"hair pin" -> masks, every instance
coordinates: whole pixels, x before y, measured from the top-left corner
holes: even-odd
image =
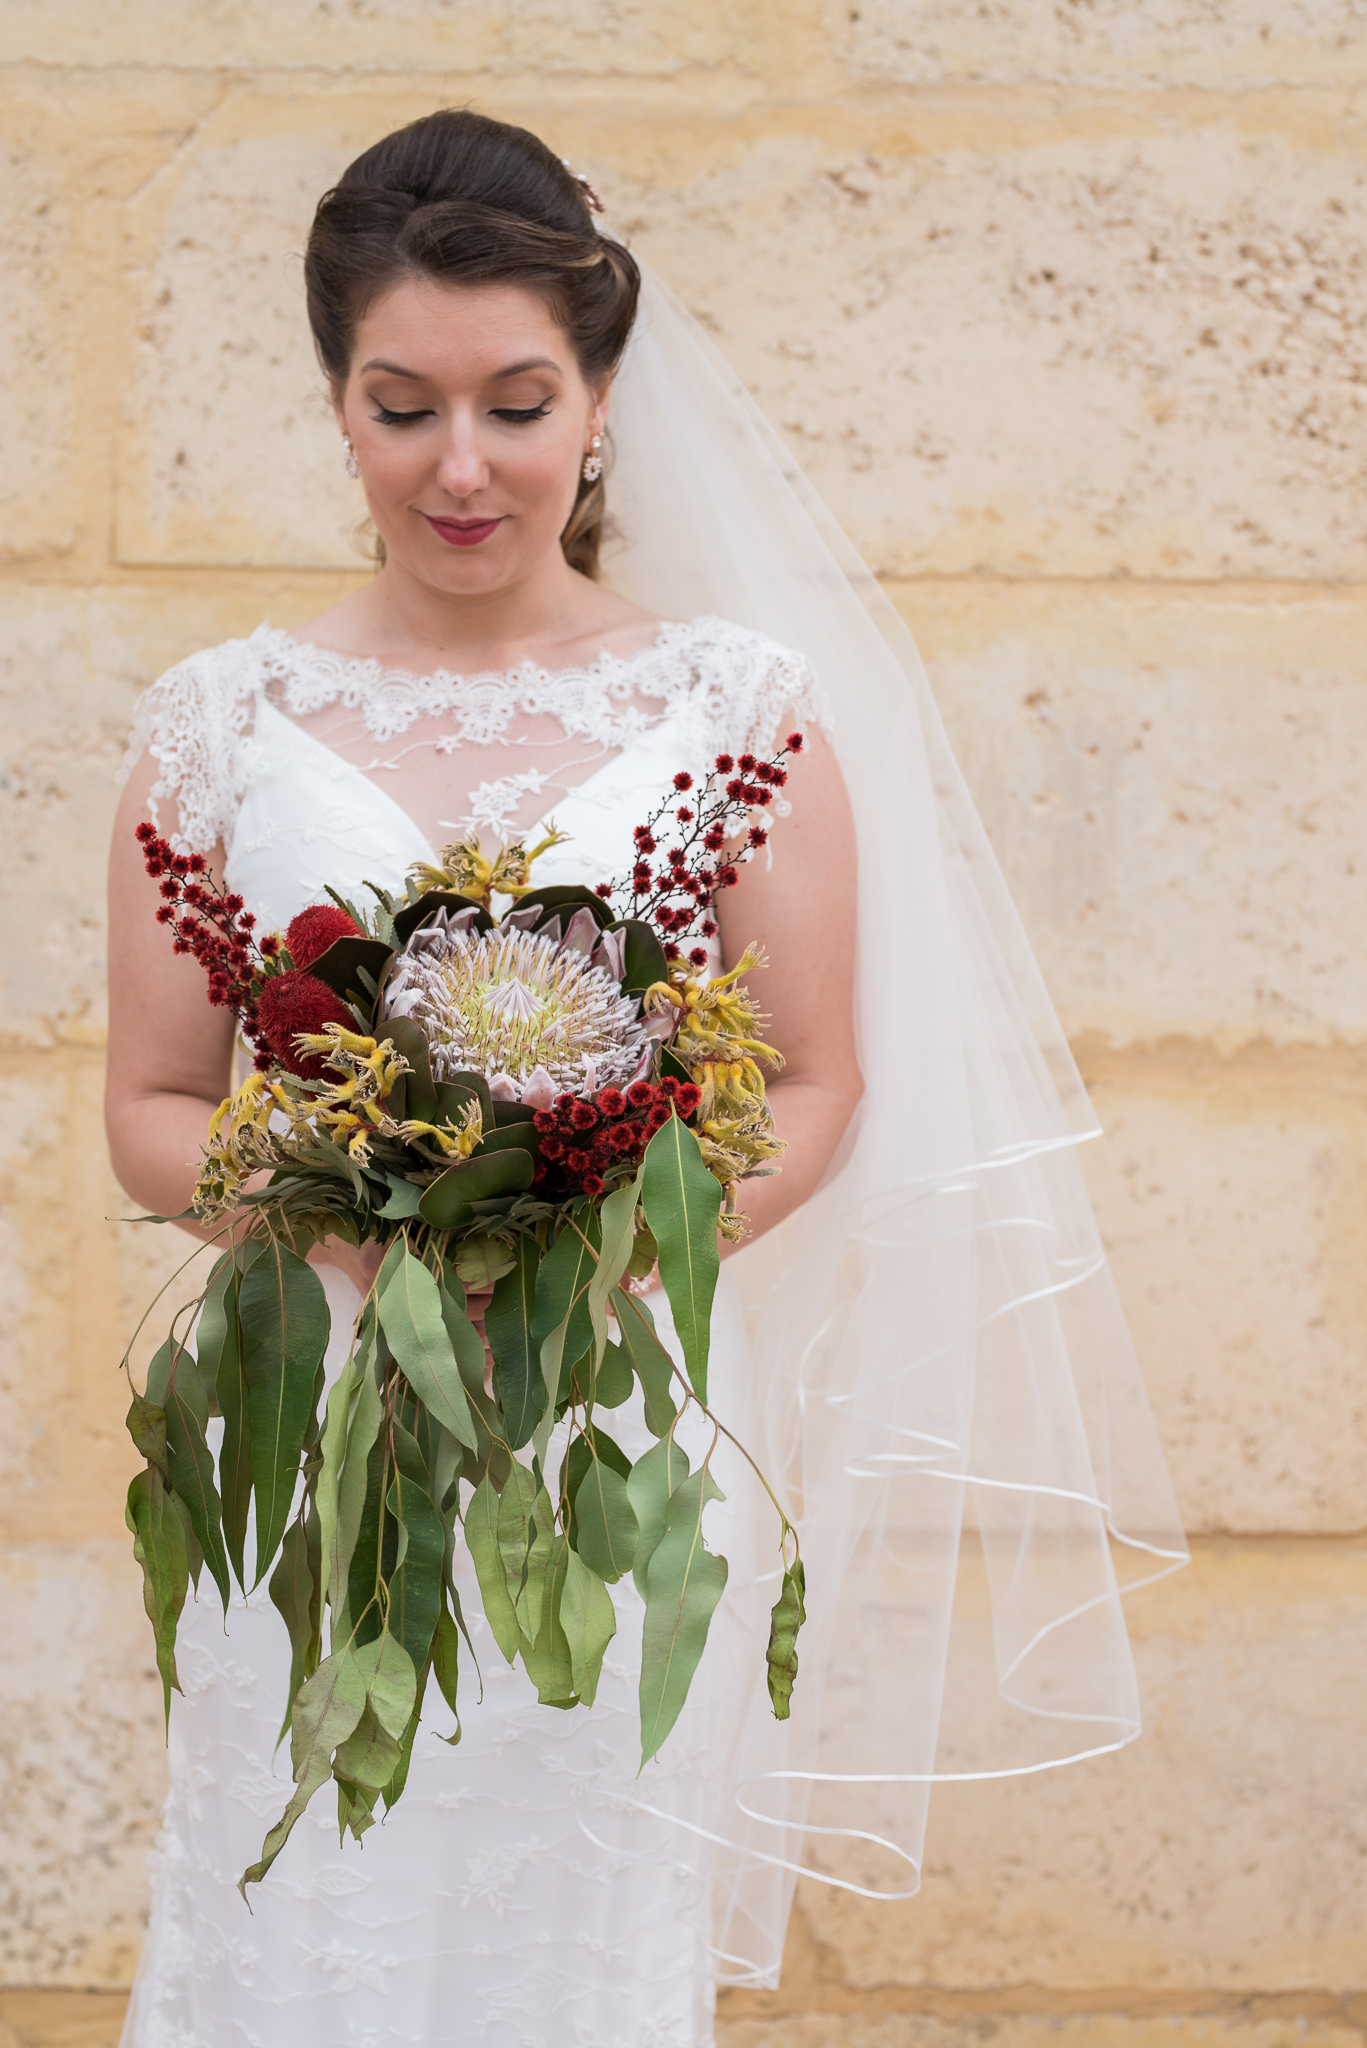
[[[591,211],[600,215],[605,212],[604,206],[594,187],[585,176],[574,171],[568,159],[561,159],[562,163],[581,190]]]

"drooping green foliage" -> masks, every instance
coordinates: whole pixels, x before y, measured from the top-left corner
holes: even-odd
[[[231,1575],[246,1587],[265,1578],[291,1645],[287,1717],[295,1791],[242,1885],[263,1878],[316,1791],[334,1781],[341,1829],[360,1837],[403,1792],[429,1678],[450,1713],[478,1668],[462,1651],[456,1555],[469,1551],[494,1644],[548,1706],[592,1705],[618,1621],[611,1588],[631,1577],[646,1601],[640,1695],[643,1764],[665,1743],[685,1703],[728,1572],[704,1538],[705,1508],[720,1496],[707,1460],[695,1471],[675,1434],[682,1414],[705,1403],[708,1327],[717,1273],[717,1191],[691,1131],[675,1117],[653,1137],[633,1181],[552,1210],[524,1195],[483,1197],[460,1228],[438,1227],[397,1203],[384,1256],[359,1315],[346,1361],[326,1388],[322,1364],[330,1333],[326,1295],[303,1254],[335,1219],[313,1221],[305,1186],[216,1261],[200,1302],[195,1346],[169,1338],[129,1412],[129,1429],[146,1463],[129,1490],[128,1511],[169,1712],[178,1616],[202,1562],[226,1604]],[[802,1611],[801,1564],[793,1564],[775,1610],[767,1670],[776,1714],[787,1715]],[[677,1368],[636,1288],[658,1258],[686,1368]],[[621,1447],[611,1415],[635,1397],[656,1442],[634,1462]],[[212,1409],[223,1416],[222,1448],[214,1458],[208,1426]],[[255,1523],[254,1577],[245,1576],[245,1536]],[[408,1076],[419,1097],[430,1077]]]

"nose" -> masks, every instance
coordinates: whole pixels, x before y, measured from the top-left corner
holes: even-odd
[[[462,500],[470,498],[487,486],[490,479],[490,467],[481,448],[475,421],[470,416],[452,417],[444,442],[438,466],[437,479],[443,491],[452,498]]]

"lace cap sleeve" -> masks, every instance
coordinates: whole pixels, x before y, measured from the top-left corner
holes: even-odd
[[[695,621],[696,641],[692,651],[696,681],[690,693],[692,709],[703,729],[698,735],[707,750],[768,755],[781,740],[780,722],[814,725],[829,737],[834,722],[830,703],[805,656],[761,634],[721,620]]]
[[[174,800],[179,828],[171,837],[177,851],[205,853],[228,837],[247,781],[250,743],[248,728],[254,698],[261,685],[259,656],[250,641],[236,640],[193,654],[167,671],[140,697],[122,770],[125,777],[144,753],[150,753],[160,770],[148,796],[151,821],[161,830],[160,803]]]

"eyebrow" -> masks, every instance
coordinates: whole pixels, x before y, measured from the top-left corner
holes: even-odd
[[[549,369],[558,373],[561,367],[553,358],[537,357],[522,360],[495,373],[488,381],[503,381],[535,369]],[[362,365],[362,373],[374,370],[380,371],[413,381],[431,381],[425,374],[383,359],[373,359]]]

